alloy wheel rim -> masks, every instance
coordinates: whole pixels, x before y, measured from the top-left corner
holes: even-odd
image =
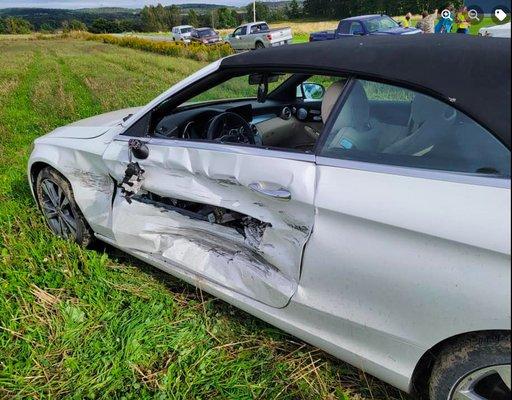
[[[455,387],[452,392],[451,400],[505,400],[510,399],[511,393],[511,367],[510,363],[482,368],[474,371],[464,377]]]
[[[50,179],[44,179],[41,183],[43,201],[42,202],[42,209],[50,227],[57,235],[66,238],[76,238],[77,232],[77,222],[74,214],[72,210],[70,202],[64,191],[57,183]]]

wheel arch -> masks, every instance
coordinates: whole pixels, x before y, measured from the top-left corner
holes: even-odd
[[[30,187],[37,205],[40,209],[37,199],[36,192],[36,186],[35,188],[37,178],[39,174],[44,168],[49,167],[53,169],[66,180],[69,184],[71,188],[73,194],[73,185],[72,181],[68,178],[64,172],[57,167],[52,162],[43,160],[38,160],[34,162],[29,166],[29,175]],[[82,211],[77,203],[77,205],[82,213]]]
[[[483,330],[466,332],[452,336],[441,341],[436,344],[424,353],[416,365],[412,375],[409,392],[419,399],[428,399],[428,385],[434,364],[441,351],[447,347],[459,342],[469,339],[471,337],[484,337],[493,336],[501,334],[510,335],[512,331],[505,329],[495,329],[491,330]]]
[[[41,170],[46,167],[50,167],[55,168],[55,167],[48,163],[43,161],[36,161],[30,165],[29,174],[30,183],[33,190],[35,189],[35,185],[37,177]]]
[[[49,160],[37,159],[30,163],[28,167],[28,178],[31,192],[36,203],[39,209],[39,204],[37,200],[36,191],[36,181],[39,174],[45,167],[50,167],[54,169],[58,172],[65,177],[65,178],[69,183],[69,179]]]

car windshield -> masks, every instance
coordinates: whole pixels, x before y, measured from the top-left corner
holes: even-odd
[[[369,32],[375,32],[384,30],[399,27],[398,23],[394,21],[394,20],[387,16],[381,16],[365,21],[364,22],[364,23],[366,27]]]
[[[245,75],[232,78],[219,84],[218,85],[203,92],[188,100],[185,104],[196,103],[206,101],[230,100],[234,99],[251,98],[256,98],[257,94],[257,85],[249,84],[249,75]],[[268,84],[268,92],[270,93],[279,86],[292,75],[284,73],[277,76],[277,80]]]
[[[203,30],[198,30],[197,32],[199,36],[199,37],[203,37],[208,36],[215,35],[215,32],[211,29],[207,29]]]
[[[186,27],[188,28],[181,28],[181,33],[189,33],[193,30],[192,29],[191,27]]]

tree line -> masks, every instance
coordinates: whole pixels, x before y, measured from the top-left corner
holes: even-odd
[[[114,14],[99,13],[93,18],[91,13],[73,13],[69,10],[57,10],[53,13],[49,10],[37,9],[32,13],[27,8],[22,16],[8,15],[4,16],[0,15],[0,33],[9,34],[15,34],[28,33],[32,31],[48,32],[76,30],[88,31],[94,33],[115,33],[131,31],[147,32],[168,31],[175,25],[209,26],[218,29],[233,28],[245,22],[252,20],[253,15],[252,2],[245,7],[237,8],[229,7],[208,8],[196,10],[192,8],[186,11],[177,6],[149,5],[131,15],[126,12]],[[274,21],[282,21],[300,17],[298,0],[291,0],[290,6],[282,7],[270,7],[262,2],[256,2],[256,15],[259,20]],[[74,18],[68,18],[71,14]]]
[[[424,11],[433,12],[436,8],[441,10],[449,4],[453,4],[457,7],[462,4],[462,0],[360,0],[304,0],[302,11],[303,17],[318,18],[340,19],[355,15],[383,13],[392,16],[404,15],[408,12],[415,14],[419,14]]]
[[[26,34],[32,32],[33,28],[29,21],[22,18],[14,17],[8,17],[6,18],[0,18],[0,34]]]
[[[253,17],[253,4],[241,8],[223,7],[209,9],[199,12],[192,8],[185,13],[183,9],[176,5],[164,6],[160,4],[147,6],[138,12],[118,14],[124,18],[109,18],[100,14],[92,20],[90,13],[81,18],[79,14],[74,14],[76,18],[70,19],[58,19],[48,16],[45,21],[45,14],[37,13],[39,19],[34,24],[23,18],[14,16],[0,17],[0,33],[15,34],[28,33],[35,30],[45,32],[78,30],[96,33],[116,33],[133,31],[142,32],[149,32],[168,31],[175,25],[210,26],[216,29],[233,28],[245,22],[251,21]],[[447,2],[453,3],[457,7],[463,0],[306,0],[302,2],[291,0],[283,6],[272,7],[262,2],[256,2],[256,19],[270,22],[291,20],[310,19],[338,19],[361,14],[384,13],[393,16],[404,15],[408,12],[417,13],[445,8]]]

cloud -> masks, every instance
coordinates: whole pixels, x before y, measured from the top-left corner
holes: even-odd
[[[102,0],[98,1],[90,0],[29,0],[25,1],[7,0],[0,0],[0,8],[23,7],[50,8],[67,8],[71,9],[105,7],[115,7],[138,8],[142,7],[145,5],[155,5],[159,3],[166,5],[189,3],[194,3],[217,4],[237,6],[248,4],[251,0]]]

